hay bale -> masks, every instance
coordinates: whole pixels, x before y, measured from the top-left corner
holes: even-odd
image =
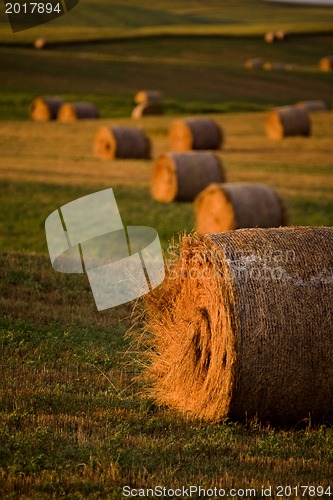
[[[151,102],[147,103],[142,103],[137,105],[133,110],[131,116],[134,119],[139,119],[145,116],[163,115],[163,109],[161,105],[157,103],[154,103]]]
[[[58,119],[61,121],[67,122],[85,119],[95,119],[99,118],[99,113],[96,108],[92,103],[86,102],[77,102],[73,103],[64,103],[61,107],[58,112]]]
[[[267,32],[266,34],[265,32],[264,38],[267,43],[273,43],[277,41],[278,39],[276,35],[276,33],[272,32]]]
[[[98,131],[95,137],[93,148],[94,155],[99,158],[105,160],[116,158],[146,159],[150,158],[151,145],[150,140],[143,131],[135,127],[115,126],[105,126]]]
[[[212,184],[202,191],[195,200],[196,224],[196,231],[201,234],[210,233],[218,233],[224,231],[241,228],[246,228],[261,227],[265,228],[272,227],[278,227],[285,224],[285,211],[280,198],[276,191],[270,187],[261,184],[239,183],[226,183],[224,184]]]
[[[311,123],[309,115],[305,109],[293,106],[287,106],[283,107],[277,108],[266,115],[266,135],[272,139],[280,139],[287,136],[296,136],[294,135],[309,136],[311,133]]]
[[[333,55],[329,55],[320,59],[319,64],[321,71],[332,71],[333,69]]]
[[[210,152],[187,152],[183,153],[167,153],[159,157],[154,164],[151,182],[151,193],[154,199],[164,202],[181,201],[193,201],[197,195],[211,183],[219,183],[225,181],[225,175],[221,161],[216,155]]]
[[[145,359],[146,369],[142,375],[149,389],[149,394],[160,404],[165,404],[184,412],[190,412],[203,420],[220,421],[226,418],[242,421],[256,417],[261,421],[276,424],[294,424],[304,419],[322,423],[333,421],[333,228],[299,227],[298,228],[244,229],[213,235],[184,237],[181,243],[180,257],[169,262],[168,274],[162,285],[146,296],[145,309],[146,329],[141,338],[147,347]]]
[[[47,45],[47,40],[45,38],[39,37],[41,38],[37,38],[34,42],[34,48],[40,50],[44,49]]]
[[[217,150],[222,147],[223,139],[223,133],[222,129],[213,119],[204,117],[202,118],[188,118],[175,120],[171,125],[169,132],[169,136],[170,150],[175,151],[202,150]]]
[[[325,102],[321,100],[314,100],[310,101],[301,101],[295,104],[295,106],[304,109],[308,112],[312,113],[315,112],[319,112],[326,111],[328,110],[327,106]]]
[[[32,120],[37,121],[43,121],[56,120],[58,112],[64,101],[61,97],[53,96],[55,97],[39,97],[33,100],[29,108],[29,115]]]
[[[252,58],[245,61],[244,66],[245,68],[250,69],[257,69],[262,68],[263,64],[263,60],[260,58]]]
[[[134,101],[136,104],[151,103],[158,103],[161,101],[162,97],[160,91],[156,90],[141,90],[136,93],[134,97]]]
[[[283,30],[277,30],[279,31],[275,32],[275,36],[278,41],[285,41],[289,38],[289,34]]]

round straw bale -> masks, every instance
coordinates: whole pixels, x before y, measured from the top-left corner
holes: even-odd
[[[245,68],[251,69],[255,69],[262,68],[263,64],[263,60],[260,58],[250,58],[252,59],[248,59],[244,64]]]
[[[332,71],[333,69],[333,55],[329,55],[320,59],[319,64],[321,70],[324,71]]]
[[[58,112],[58,120],[67,122],[79,120],[84,119],[94,119],[99,118],[99,114],[96,108],[92,103],[86,102],[77,102],[73,103],[64,103],[61,107]]]
[[[44,49],[47,45],[47,40],[44,38],[37,38],[34,42],[34,48],[39,50]]]
[[[221,148],[223,141],[223,132],[221,127],[213,119],[204,117],[202,118],[187,118],[183,120],[175,120],[171,125],[169,132],[169,137],[170,149],[173,151],[203,150],[216,150]]]
[[[134,102],[137,104],[148,103],[159,103],[162,97],[161,93],[157,90],[141,90],[136,93],[134,98]]]
[[[43,121],[56,120],[58,112],[64,101],[61,97],[38,97],[32,102],[30,106],[29,111],[30,118],[36,121]]]
[[[131,116],[134,119],[138,119],[144,116],[158,115],[162,115],[163,114],[163,110],[161,105],[157,103],[141,103],[136,106],[133,110]]]
[[[311,123],[309,115],[305,109],[293,106],[287,106],[283,107],[277,108],[266,115],[266,135],[272,139],[280,139],[287,136],[293,136],[297,135],[308,136],[311,134]]]
[[[159,157],[154,164],[151,182],[151,192],[154,199],[164,202],[179,201],[193,201],[198,194],[211,183],[225,181],[225,176],[222,164],[218,156],[210,152],[186,152],[184,153],[167,153]]]
[[[326,111],[328,110],[327,106],[325,102],[321,100],[314,100],[310,101],[301,101],[295,104],[296,107],[302,108],[311,113],[316,112]]]
[[[283,30],[280,30],[275,33],[276,40],[277,39],[279,41],[284,41],[288,39],[289,35],[288,33]]]
[[[190,412],[202,419],[220,421],[226,418],[241,421],[254,418],[275,424],[292,425],[303,419],[322,422],[333,422],[333,228],[317,227],[288,227],[268,229],[243,229],[205,236],[191,235],[183,238],[178,258],[169,260],[167,276],[161,286],[145,296],[145,333],[139,337],[147,349],[144,357],[146,367],[142,374],[150,395],[160,404],[165,404],[184,412]]]
[[[93,152],[95,156],[101,159],[106,160],[114,158],[122,158],[143,159],[150,158],[151,144],[149,139],[142,130],[134,127],[116,126],[105,127],[100,129],[97,133],[94,141]]]
[[[276,191],[268,186],[260,184],[240,183],[226,183],[224,184],[212,184],[202,191],[195,200],[196,222],[196,231],[201,234],[208,233],[216,233],[234,229],[260,227],[266,228],[271,227],[278,227],[285,224],[285,211],[281,201]]]
[[[266,34],[265,32],[264,38],[267,43],[273,43],[277,41],[278,39],[275,33],[273,32],[267,32]]]

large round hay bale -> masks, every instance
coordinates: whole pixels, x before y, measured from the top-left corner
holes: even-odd
[[[332,71],[333,69],[333,55],[329,55],[320,59],[319,64],[321,70],[324,71]]]
[[[266,135],[272,139],[280,139],[287,136],[296,136],[294,135],[309,136],[311,133],[311,123],[309,115],[305,109],[293,106],[287,106],[283,107],[277,108],[266,115]]]
[[[61,97],[55,97],[39,97],[33,100],[29,108],[29,117],[35,121],[43,121],[56,120],[58,112],[64,101]]]
[[[148,103],[159,103],[161,100],[162,96],[159,90],[141,90],[136,93],[134,97],[134,102],[137,104]]]
[[[133,110],[131,116],[134,119],[139,119],[145,116],[163,115],[163,110],[162,106],[158,103],[141,103],[136,106]]]
[[[272,32],[266,32],[264,36],[265,41],[268,43],[273,43],[277,41],[278,39],[276,35],[276,33]]]
[[[223,130],[216,122],[216,121],[210,118],[203,117],[201,118],[193,118],[177,119],[170,125],[169,136],[170,150],[175,151],[202,150],[217,150],[221,148],[223,141]]]
[[[219,183],[225,181],[225,173],[221,162],[218,156],[210,152],[191,152],[181,153],[167,153],[159,157],[154,164],[151,181],[151,193],[153,198],[159,201],[165,202],[180,201],[193,201],[198,194],[210,184],[215,182]]]
[[[295,104],[296,107],[302,108],[311,113],[315,112],[319,112],[326,111],[328,110],[327,106],[325,102],[321,100],[312,100],[310,101],[301,101]]]
[[[105,126],[98,131],[95,137],[93,148],[93,152],[95,156],[101,159],[106,160],[114,158],[142,159],[146,159],[150,158],[151,146],[150,140],[143,131],[135,127],[115,126]]]
[[[77,102],[73,103],[64,103],[61,107],[58,112],[58,120],[67,122],[79,120],[84,119],[95,119],[99,118],[99,113],[96,108],[92,103],[86,102]]]
[[[214,235],[183,237],[179,257],[169,261],[169,270],[163,284],[146,296],[146,330],[143,338],[146,343],[146,368],[143,374],[151,396],[160,404],[165,404],[184,412],[191,412],[200,418],[218,422],[227,418],[240,421],[257,417],[261,421],[276,424],[295,424],[303,420],[333,422],[333,228],[297,227],[266,229],[242,229]],[[177,256],[177,251],[173,248],[172,255]]]
[[[278,41],[285,41],[289,38],[289,34],[286,31],[282,30],[277,30],[279,31],[275,32],[275,36]]]
[[[285,224],[285,210],[279,196],[275,190],[268,186],[260,184],[242,183],[226,183],[224,184],[212,184],[202,191],[195,200],[196,224],[196,231],[201,234],[208,233],[218,233],[224,231],[241,228],[247,228],[260,227],[265,228],[274,227],[278,227]]]

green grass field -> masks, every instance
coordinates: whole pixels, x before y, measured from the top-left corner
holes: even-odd
[[[147,488],[159,485],[170,488],[194,485],[230,489],[256,489],[256,498],[262,498],[261,489],[273,486],[271,498],[296,498],[295,487],[304,486],[297,498],[330,498],[333,494],[333,428],[323,423],[313,423],[307,417],[292,428],[279,428],[253,421],[208,424],[156,404],[145,396],[145,387],[138,377],[142,368],[137,360],[137,348],[131,342],[131,331],[141,330],[135,314],[140,304],[127,304],[98,313],[86,276],[55,273],[49,261],[44,229],[45,218],[54,210],[72,200],[107,187],[113,187],[124,225],[148,225],[157,229],[166,255],[173,235],[194,229],[195,217],[191,203],[162,204],[151,199],[149,186],[154,158],[168,150],[168,130],[173,118],[190,114],[211,115],[225,130],[225,145],[220,154],[229,181],[262,182],[275,188],[285,203],[292,225],[333,225],[333,112],[312,114],[312,134],[310,138],[294,137],[275,142],[265,137],[265,112],[272,107],[307,99],[321,99],[332,107],[332,73],[321,73],[318,67],[319,58],[332,52],[333,9],[277,5],[247,0],[173,1],[114,2],[81,0],[79,7],[54,23],[13,35],[4,22],[0,23],[0,355],[0,499],[92,498],[124,499],[122,487]],[[92,146],[97,129],[106,124],[134,125],[130,117],[134,93],[140,88],[157,88],[163,91],[165,116],[140,119],[135,125],[143,128],[152,140],[152,160],[127,160],[101,161],[93,157]],[[90,100],[101,110],[101,121],[36,123],[28,120],[28,106],[36,96],[55,94],[70,100]],[[244,60],[256,56],[268,61],[299,63],[293,71],[245,70]],[[289,29],[295,34],[285,43],[266,45],[262,34],[269,29]],[[55,44],[40,52],[30,48],[35,36],[45,36]],[[245,491],[240,491],[232,498],[245,498]],[[325,489],[307,489],[311,484]],[[294,489],[280,491],[278,485]]]

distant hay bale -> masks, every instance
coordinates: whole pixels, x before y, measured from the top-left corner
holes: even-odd
[[[162,97],[161,92],[157,90],[141,90],[136,93],[134,97],[134,102],[137,104],[148,103],[158,103],[161,101]]]
[[[150,156],[151,145],[150,140],[143,131],[135,127],[115,126],[108,127],[104,126],[97,133],[94,141],[93,150],[94,155],[99,158],[105,160],[116,158],[148,159]]]
[[[47,45],[47,40],[44,38],[37,38],[34,42],[34,48],[39,50],[44,49]]]
[[[211,183],[219,183],[225,181],[225,173],[220,159],[214,154],[210,152],[187,152],[183,153],[167,153],[159,157],[154,164],[151,182],[151,193],[154,199],[164,202],[181,201],[193,201],[198,194]]]
[[[276,33],[272,32],[267,32],[266,34],[265,32],[264,38],[267,43],[273,43],[277,41],[278,39],[276,35]]]
[[[156,116],[161,115],[163,114],[163,110],[162,106],[158,103],[155,103],[151,102],[149,103],[142,103],[137,105],[133,110],[131,116],[134,119],[138,119],[145,116]]]
[[[76,102],[74,103],[64,103],[59,110],[58,115],[58,120],[67,122],[85,119],[95,119],[99,118],[99,113],[96,108],[92,103],[86,102]]]
[[[276,40],[277,39],[279,41],[286,41],[288,39],[289,35],[288,33],[283,30],[280,30],[275,33]]]
[[[204,236],[192,235],[182,238],[180,249],[172,252],[177,258],[169,260],[167,275],[162,285],[145,296],[145,333],[137,335],[146,349],[142,360],[145,367],[141,377],[146,382],[147,392],[156,402],[209,421],[221,421],[228,418],[239,422],[255,418],[265,423],[293,425],[302,421],[325,423],[333,421],[333,229],[322,227],[287,227],[268,229],[243,229]]]
[[[266,135],[272,139],[280,139],[289,136],[301,135],[302,136],[309,136],[311,133],[311,123],[309,115],[305,109],[293,106],[284,106],[276,109],[268,113],[266,117]]]
[[[311,101],[301,101],[295,104],[296,107],[302,108],[311,113],[316,112],[320,112],[329,110],[325,102],[321,100],[313,100]]]
[[[252,69],[258,69],[263,67],[263,60],[260,58],[251,58],[251,59],[246,60],[244,64],[245,68]]]
[[[170,150],[175,151],[202,150],[217,150],[221,148],[223,141],[223,130],[216,122],[216,121],[210,118],[203,117],[201,118],[192,118],[178,119],[173,122],[169,130],[169,136]]]
[[[195,200],[196,224],[196,231],[201,234],[210,233],[216,233],[241,228],[247,228],[260,227],[265,228],[274,227],[278,227],[285,224],[286,217],[284,208],[281,199],[275,190],[270,187],[261,184],[241,183],[226,183],[224,184],[212,184],[202,191]]]
[[[37,121],[45,121],[56,120],[58,112],[64,101],[61,97],[55,96],[50,97],[39,97],[33,100],[29,108],[29,115],[32,120]]]
[[[321,70],[324,71],[332,71],[333,69],[333,55],[329,55],[320,59],[319,64]]]

